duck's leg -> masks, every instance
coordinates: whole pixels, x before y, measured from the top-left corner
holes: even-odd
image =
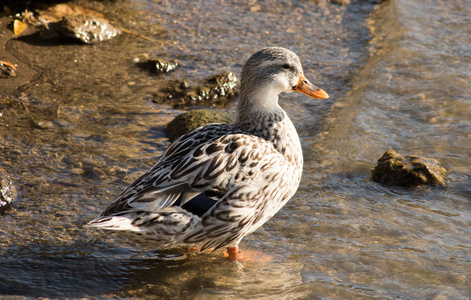
[[[239,252],[238,246],[234,246],[236,247],[227,247],[226,251],[227,253],[228,254],[224,253],[225,257],[226,257],[233,261],[255,262],[266,262],[271,261],[274,257],[270,255],[265,254],[260,251],[255,250],[247,249],[242,252]]]
[[[237,261],[239,258],[238,246],[233,246],[235,247],[227,247],[227,251],[229,259],[233,261]]]

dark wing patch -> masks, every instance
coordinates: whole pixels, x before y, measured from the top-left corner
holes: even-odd
[[[202,216],[214,206],[223,195],[221,195],[216,191],[207,191],[207,192],[199,194],[180,207],[191,213],[200,217]],[[180,206],[182,197],[181,195],[180,197],[172,206]]]

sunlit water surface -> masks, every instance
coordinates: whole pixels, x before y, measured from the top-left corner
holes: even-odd
[[[352,1],[351,6],[319,5],[309,1],[168,1],[135,0],[101,4],[84,2],[78,4],[97,5],[118,25],[158,40],[154,43],[127,35],[94,46],[60,45],[38,45],[27,40],[9,41],[6,47],[33,75],[30,82],[5,98],[14,103],[5,106],[0,124],[2,132],[2,162],[13,177],[21,193],[20,200],[0,219],[1,273],[0,294],[30,297],[107,297],[225,299],[238,297],[256,299],[367,299],[374,298],[461,299],[471,296],[471,170],[470,166],[471,142],[471,53],[471,5],[469,1],[394,0],[380,4]],[[219,252],[187,256],[142,250],[113,235],[83,228],[84,224],[102,211],[115,195],[152,165],[168,143],[163,126],[181,111],[151,103],[153,92],[167,81],[183,77],[192,83],[214,73],[229,70],[239,74],[242,63],[258,48],[274,45],[287,47],[299,54],[308,78],[331,94],[328,101],[312,100],[302,95],[284,94],[279,102],[289,113],[301,136],[305,159],[304,177],[297,194],[272,220],[241,243],[242,249],[256,250],[273,256],[269,263],[246,262],[241,265],[225,260]],[[383,187],[370,181],[370,172],[377,159],[390,147],[403,154],[415,154],[438,159],[448,171],[447,188],[411,188]],[[154,77],[136,67],[132,59],[148,54],[180,59],[183,67],[172,74]]]

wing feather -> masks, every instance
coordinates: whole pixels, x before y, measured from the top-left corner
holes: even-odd
[[[276,152],[271,143],[258,137],[245,134],[231,125],[214,124],[199,128],[175,141],[164,153],[151,170],[140,177],[118,196],[104,212],[101,216],[121,215],[133,211],[141,211],[156,212],[168,209],[173,205],[183,206],[191,200],[195,206],[199,195],[206,192],[217,191],[218,197],[215,199],[221,199],[228,190],[237,182],[250,179],[251,173],[251,167],[258,164],[253,161],[264,157],[270,153]],[[205,203],[202,207],[212,207]]]

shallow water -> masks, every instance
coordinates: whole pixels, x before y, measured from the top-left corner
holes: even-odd
[[[11,174],[21,193],[20,199],[0,220],[0,272],[4,279],[0,284],[0,294],[30,297],[99,297],[229,299],[236,297],[278,299],[365,299],[374,298],[459,299],[471,297],[471,166],[471,96],[469,64],[471,60],[470,1],[396,0],[378,4],[363,2],[344,7],[329,5],[319,6],[309,1],[140,1],[108,3],[76,2],[101,7],[116,24],[158,40],[154,43],[127,35],[93,46],[38,44],[26,39],[8,41],[4,49],[19,61],[17,69],[29,71],[15,79],[21,86],[15,91],[3,89],[0,124],[3,167]],[[312,100],[302,95],[286,94],[280,98],[302,137],[305,160],[304,176],[297,194],[272,220],[242,242],[241,248],[270,253],[273,257],[270,262],[236,264],[225,260],[220,253],[192,255],[187,258],[140,249],[118,237],[82,227],[86,222],[96,216],[123,188],[151,166],[168,143],[163,126],[181,111],[151,103],[152,93],[168,80],[184,77],[191,83],[218,72],[229,70],[239,74],[242,63],[256,50],[267,45],[285,46],[295,51],[301,58],[307,77],[327,91],[331,97],[328,101]],[[438,159],[448,171],[447,188],[421,188],[411,189],[381,186],[370,181],[370,171],[379,157],[390,147],[403,154],[416,154]],[[136,67],[132,59],[149,54],[179,59],[184,67],[169,75],[152,76]]]

